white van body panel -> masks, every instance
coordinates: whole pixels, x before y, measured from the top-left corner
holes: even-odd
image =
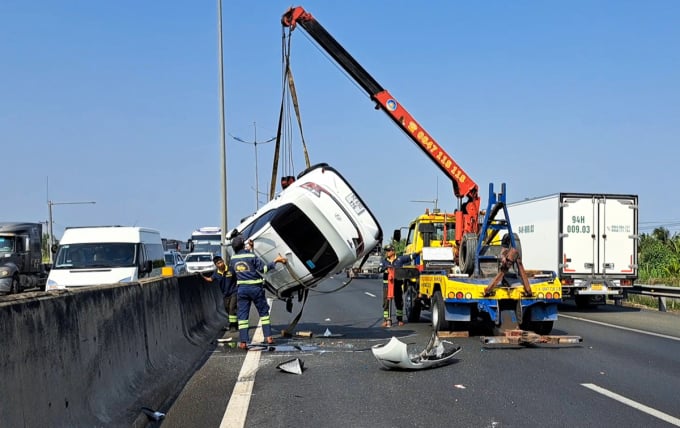
[[[105,226],[103,227],[90,227],[68,228],[60,241],[55,261],[47,280],[46,291],[50,290],[138,281],[143,276],[148,277],[159,276],[165,260],[159,261],[155,252],[159,251],[163,257],[163,249],[160,233],[153,229],[139,227]],[[153,270],[147,275],[139,274],[144,260],[152,260]]]

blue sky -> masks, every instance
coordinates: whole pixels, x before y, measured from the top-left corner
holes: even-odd
[[[680,1],[636,1],[506,2],[308,1],[301,4],[412,114],[479,185],[485,207],[489,183],[507,183],[509,201],[559,192],[593,192],[639,194],[641,231],[651,233],[651,226],[665,225],[673,231],[680,230],[680,199],[675,197],[680,128]],[[220,159],[216,2],[173,1],[153,2],[32,1],[4,0],[0,5],[0,141],[3,163],[2,220],[46,221],[48,217],[48,198],[54,202],[97,201],[94,205],[53,205],[55,236],[60,237],[65,226],[115,224],[155,227],[167,238],[186,239],[195,227],[221,224]],[[456,206],[449,181],[419,149],[313,44],[301,28],[293,33],[291,60],[311,163],[328,162],[344,174],[378,218],[387,235],[432,204],[417,201],[439,199],[439,207],[451,212]],[[226,132],[248,141],[263,141],[275,136],[282,89],[281,16],[292,3],[279,1],[223,1]],[[236,142],[227,134],[228,223],[232,227],[255,209],[254,145]],[[274,143],[258,144],[259,188],[266,193],[270,183]],[[290,145],[295,173],[305,168],[299,134],[293,134]]]

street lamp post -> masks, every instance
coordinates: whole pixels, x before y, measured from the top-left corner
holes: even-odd
[[[267,140],[263,141],[257,141],[257,137],[256,122],[253,122],[254,130],[254,141],[247,141],[235,136],[231,135],[234,140],[247,144],[251,144],[254,146],[255,164],[255,183],[256,205],[256,210],[259,209],[259,193],[258,164],[258,157],[257,144],[263,144],[268,143],[275,140],[277,137],[273,137]]]
[[[52,207],[55,205],[63,205],[86,204],[95,204],[95,201],[75,202],[54,202],[48,199],[49,225],[49,246],[48,250],[50,258],[50,263],[54,263],[53,262],[52,246],[54,245],[53,228],[53,211]]]

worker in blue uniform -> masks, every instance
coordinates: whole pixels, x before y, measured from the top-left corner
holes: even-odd
[[[271,325],[269,312],[270,308],[265,295],[263,274],[274,268],[276,263],[286,263],[288,259],[279,255],[272,262],[267,264],[252,252],[252,241],[248,241],[249,245],[246,249],[246,243],[241,235],[237,235],[232,240],[231,244],[235,254],[231,257],[229,270],[233,272],[233,277],[237,286],[237,312],[239,336],[239,349],[246,349],[249,341],[249,318],[251,303],[255,305],[259,315],[264,337],[267,344],[273,344]]]
[[[381,262],[379,268],[383,275],[383,327],[392,327],[391,310],[391,299],[388,298],[388,267],[401,267],[413,259],[411,255],[404,255],[397,257],[394,246],[390,244],[384,247],[384,257]],[[395,280],[393,293],[396,310],[396,317],[398,326],[403,326],[403,280]]]
[[[200,275],[203,279],[209,282],[216,282],[218,283],[223,296],[224,306],[228,316],[229,328],[230,332],[237,332],[237,304],[236,285],[234,281],[232,281],[232,271],[227,268],[221,256],[217,255],[212,258],[216,268],[216,269],[210,277],[207,277]]]

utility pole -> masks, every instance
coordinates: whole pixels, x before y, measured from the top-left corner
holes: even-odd
[[[226,161],[225,113],[224,102],[224,82],[223,59],[222,13],[222,0],[217,0],[218,16],[218,63],[219,75],[220,131],[220,144],[221,152],[220,156],[221,164],[221,206],[222,210],[221,231],[221,256],[227,261],[227,253],[225,243],[228,224],[227,217],[228,213],[227,208],[227,184]]]
[[[248,144],[252,144],[254,146],[255,164],[255,183],[256,205],[256,210],[259,209],[259,199],[260,191],[259,193],[258,164],[258,157],[257,144],[263,144],[268,143],[274,141],[277,137],[273,137],[267,140],[263,141],[257,141],[257,135],[256,122],[253,122],[254,130],[254,141],[247,141],[238,137],[234,136],[230,134],[233,139],[242,143]]]

